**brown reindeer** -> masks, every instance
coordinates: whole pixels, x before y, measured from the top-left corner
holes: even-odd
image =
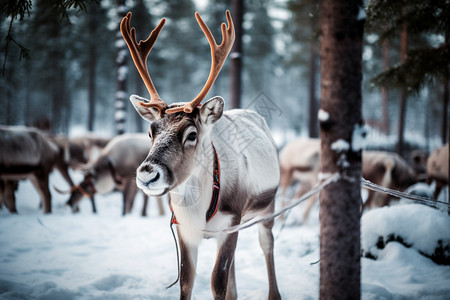
[[[300,138],[294,140],[285,146],[280,153],[280,165],[281,177],[280,186],[283,197],[285,195],[287,187],[294,183],[294,181],[300,181],[301,183],[300,189],[295,194],[295,199],[300,197],[312,188],[315,183],[318,174],[320,161],[320,139],[314,139]]]
[[[69,174],[69,168],[76,170],[82,170],[88,164],[93,161],[98,157],[100,152],[106,145],[110,139],[89,135],[77,137],[57,136],[49,136],[48,138],[56,144],[60,149],[60,154],[55,166],[69,185],[74,190],[74,184]],[[92,207],[92,211],[96,213],[95,197],[90,197]],[[55,189],[59,192],[62,192],[58,189]]]
[[[300,181],[301,185],[295,195],[296,199],[302,196],[317,184],[320,165],[320,141],[317,139],[296,139],[288,144],[280,153],[280,167],[282,176],[281,185],[283,195],[287,187],[295,181]],[[404,159],[395,153],[380,151],[363,151],[362,162],[362,176],[366,179],[376,184],[392,189],[403,191],[416,182],[417,178],[413,170]],[[362,210],[376,206],[387,206],[392,198],[388,195],[369,190],[367,199],[363,206]],[[310,211],[316,200],[316,196],[309,201],[305,210],[303,220],[306,221]]]
[[[177,103],[170,105],[161,100],[152,82],[146,66],[147,57],[164,23],[164,18],[152,32],[147,40],[137,43],[134,28],[130,28],[130,13],[122,20],[121,31],[128,45],[134,61],[146,85],[151,97],[150,101],[133,95],[130,99],[136,110],[143,118],[151,123],[149,132],[152,142],[152,146],[148,155],[138,168],[136,178],[137,186],[149,195],[160,196],[169,193],[174,216],[172,222],[178,225],[177,229],[181,254],[180,285],[180,299],[190,299],[195,277],[198,247],[203,238],[217,238],[217,256],[211,279],[211,286],[214,299],[233,299],[237,297],[235,278],[235,254],[238,232],[229,234],[222,231],[227,228],[255,217],[270,214],[274,209],[274,201],[280,178],[276,145],[263,118],[254,112],[246,110],[235,110],[223,112],[224,102],[222,98],[216,96],[199,106],[213,84],[221,69],[232,46],[235,35],[230,12],[226,11],[228,26],[222,24],[223,43],[217,45],[209,29],[196,12],[196,18],[208,40],[211,48],[212,63],[209,77],[203,89],[195,99],[188,103]],[[259,238],[266,260],[269,282],[269,299],[280,299],[276,280],[273,249],[274,241],[272,233],[273,221],[259,225]]]
[[[84,170],[85,176],[83,181],[72,189],[70,198],[67,202],[71,207],[74,212],[78,211],[79,200],[86,196],[92,199],[96,193],[104,194],[120,190],[123,194],[123,206],[122,215],[131,212],[135,196],[138,190],[135,183],[135,176],[136,168],[147,155],[150,145],[147,134],[124,134],[113,138],[100,153],[97,159],[94,161]],[[148,196],[144,195],[144,205],[142,211],[142,216],[146,216],[146,209],[148,201]],[[158,198],[159,210],[160,215],[164,215],[164,210],[162,204],[162,200]]]
[[[17,187],[17,181],[26,179],[30,179],[40,196],[42,201],[44,213],[51,213],[51,196],[48,185],[49,181],[49,175],[53,169],[60,155],[60,151],[57,145],[48,140],[39,130],[27,127],[11,126],[0,126],[0,169],[1,191],[3,202],[10,212],[17,213],[15,202],[14,191]]]
[[[405,191],[410,186],[417,182],[417,177],[414,171],[402,157],[395,153],[382,151],[364,151],[362,158],[362,176],[367,180],[387,188],[400,191]],[[362,211],[366,208],[380,207],[388,205],[393,198],[392,196],[379,192],[369,190],[367,199],[363,206]]]
[[[436,182],[436,187],[434,193],[434,198],[437,199],[442,188],[449,184],[449,145],[447,142],[444,146],[437,148],[432,152],[427,161],[427,182],[430,183],[434,181]]]

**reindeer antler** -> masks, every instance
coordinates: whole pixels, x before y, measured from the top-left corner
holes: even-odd
[[[139,102],[140,105],[148,108],[153,107],[158,109],[161,115],[167,107],[167,105],[159,96],[149,74],[147,66],[147,58],[153,46],[157,39],[159,34],[165,23],[165,19],[163,18],[155,29],[151,33],[145,41],[136,42],[136,32],[134,27],[130,29],[131,12],[129,12],[121,21],[120,28],[122,35],[128,46],[134,62],[150,94],[150,103]]]
[[[223,23],[221,24],[222,36],[222,43],[218,46],[211,32],[200,16],[198,12],[195,13],[196,18],[210,45],[211,51],[211,58],[212,60],[210,73],[208,79],[201,92],[190,102],[182,106],[165,110],[168,114],[183,111],[190,114],[196,106],[203,100],[209,91],[216,79],[231,49],[235,39],[235,34],[233,22],[229,10],[227,10],[226,15],[228,27]]]

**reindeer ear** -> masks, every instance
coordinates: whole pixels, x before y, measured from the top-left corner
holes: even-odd
[[[160,114],[158,109],[153,107],[149,108],[139,105],[140,102],[146,103],[150,101],[146,99],[136,95],[132,95],[131,97],[130,95],[130,100],[137,112],[139,113],[142,118],[150,122],[156,121],[157,120],[161,118]]]
[[[223,113],[224,102],[223,98],[217,96],[209,100],[204,104],[201,107],[200,112],[200,116],[203,123],[207,124],[211,124],[215,123],[218,119],[220,119]]]

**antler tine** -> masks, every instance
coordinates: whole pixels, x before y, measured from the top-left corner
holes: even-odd
[[[165,19],[163,18],[155,29],[151,33],[147,39],[138,43],[136,39],[136,31],[134,27],[130,28],[130,24],[132,13],[128,12],[121,22],[120,27],[122,35],[128,46],[133,60],[139,73],[145,84],[150,95],[150,103],[139,102],[140,105],[148,108],[153,107],[157,108],[161,114],[167,107],[166,103],[162,101],[158,94],[149,74],[147,64],[147,59],[150,52],[157,39],[159,34],[165,23]]]
[[[190,102],[182,106],[166,110],[166,113],[173,113],[183,111],[190,114],[194,109],[205,97],[215,81],[233,45],[235,38],[235,34],[234,27],[230,12],[228,9],[226,15],[228,27],[223,23],[221,24],[222,34],[222,43],[218,46],[211,32],[197,11],[195,14],[196,18],[210,45],[211,51],[211,58],[212,60],[210,73],[208,79],[201,92]]]

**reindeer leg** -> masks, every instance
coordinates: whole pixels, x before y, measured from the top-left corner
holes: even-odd
[[[214,269],[213,270],[211,281],[213,296],[215,300],[222,299],[226,299],[229,275],[230,270],[234,260],[234,255],[238,236],[238,232],[227,235],[223,240],[219,238],[218,241],[218,252]],[[232,294],[237,292],[235,291],[230,291],[230,297],[232,297]]]
[[[92,206],[92,211],[95,215],[97,213],[95,201],[95,199],[93,195],[92,197],[90,197],[91,204]]]
[[[179,242],[181,259],[180,280],[180,299],[191,299],[191,295],[194,283],[195,277],[195,271],[196,267],[198,250],[197,246],[186,244],[181,235],[179,230],[177,230]]]
[[[273,249],[274,247],[274,238],[272,233],[272,229],[274,224],[274,220],[267,222],[258,224],[259,234],[259,239],[260,245],[264,253],[265,257],[268,275],[269,283],[269,299],[281,299],[281,297],[278,290],[276,277],[275,270]]]
[[[237,293],[235,275],[235,262],[234,259],[230,267],[228,278],[228,283],[227,287],[226,300],[230,300],[237,299]]]
[[[30,178],[31,181],[37,190],[41,197],[41,199],[43,206],[44,214],[51,213],[51,196],[48,185],[49,181],[48,174],[44,174],[40,173],[38,174],[33,174]]]
[[[363,203],[361,211],[361,215],[362,215],[365,209],[371,209],[373,205],[372,204],[375,194],[375,192],[371,190],[368,190],[368,195],[366,201]]]
[[[159,210],[159,215],[162,216],[165,214],[164,208],[163,204],[162,199],[161,197],[157,197],[158,208]]]
[[[17,182],[15,181],[2,181],[1,185],[3,185],[3,189],[1,198],[4,200],[0,199],[0,208],[1,206],[1,202],[5,201],[4,202],[5,205],[10,212],[11,213],[17,213],[16,205],[15,192],[15,191],[17,187]]]
[[[135,196],[136,196],[137,191],[137,187],[134,181],[132,180],[128,180],[125,184],[125,189],[123,193],[123,215],[130,213],[133,206]]]
[[[433,194],[434,199],[437,200],[440,193],[444,185],[440,180],[436,180],[435,190]]]
[[[142,217],[146,217],[147,215],[148,198],[148,195],[144,193],[143,193],[144,195],[143,196],[144,202],[141,215]]]
[[[312,183],[309,181],[304,180],[301,182],[301,186],[298,192],[296,193],[295,198],[297,199],[301,197],[309,191],[312,187]],[[309,214],[311,210],[315,204],[317,200],[317,196],[312,196],[309,200],[306,208],[303,215],[303,219],[302,223],[305,224],[309,216]]]

